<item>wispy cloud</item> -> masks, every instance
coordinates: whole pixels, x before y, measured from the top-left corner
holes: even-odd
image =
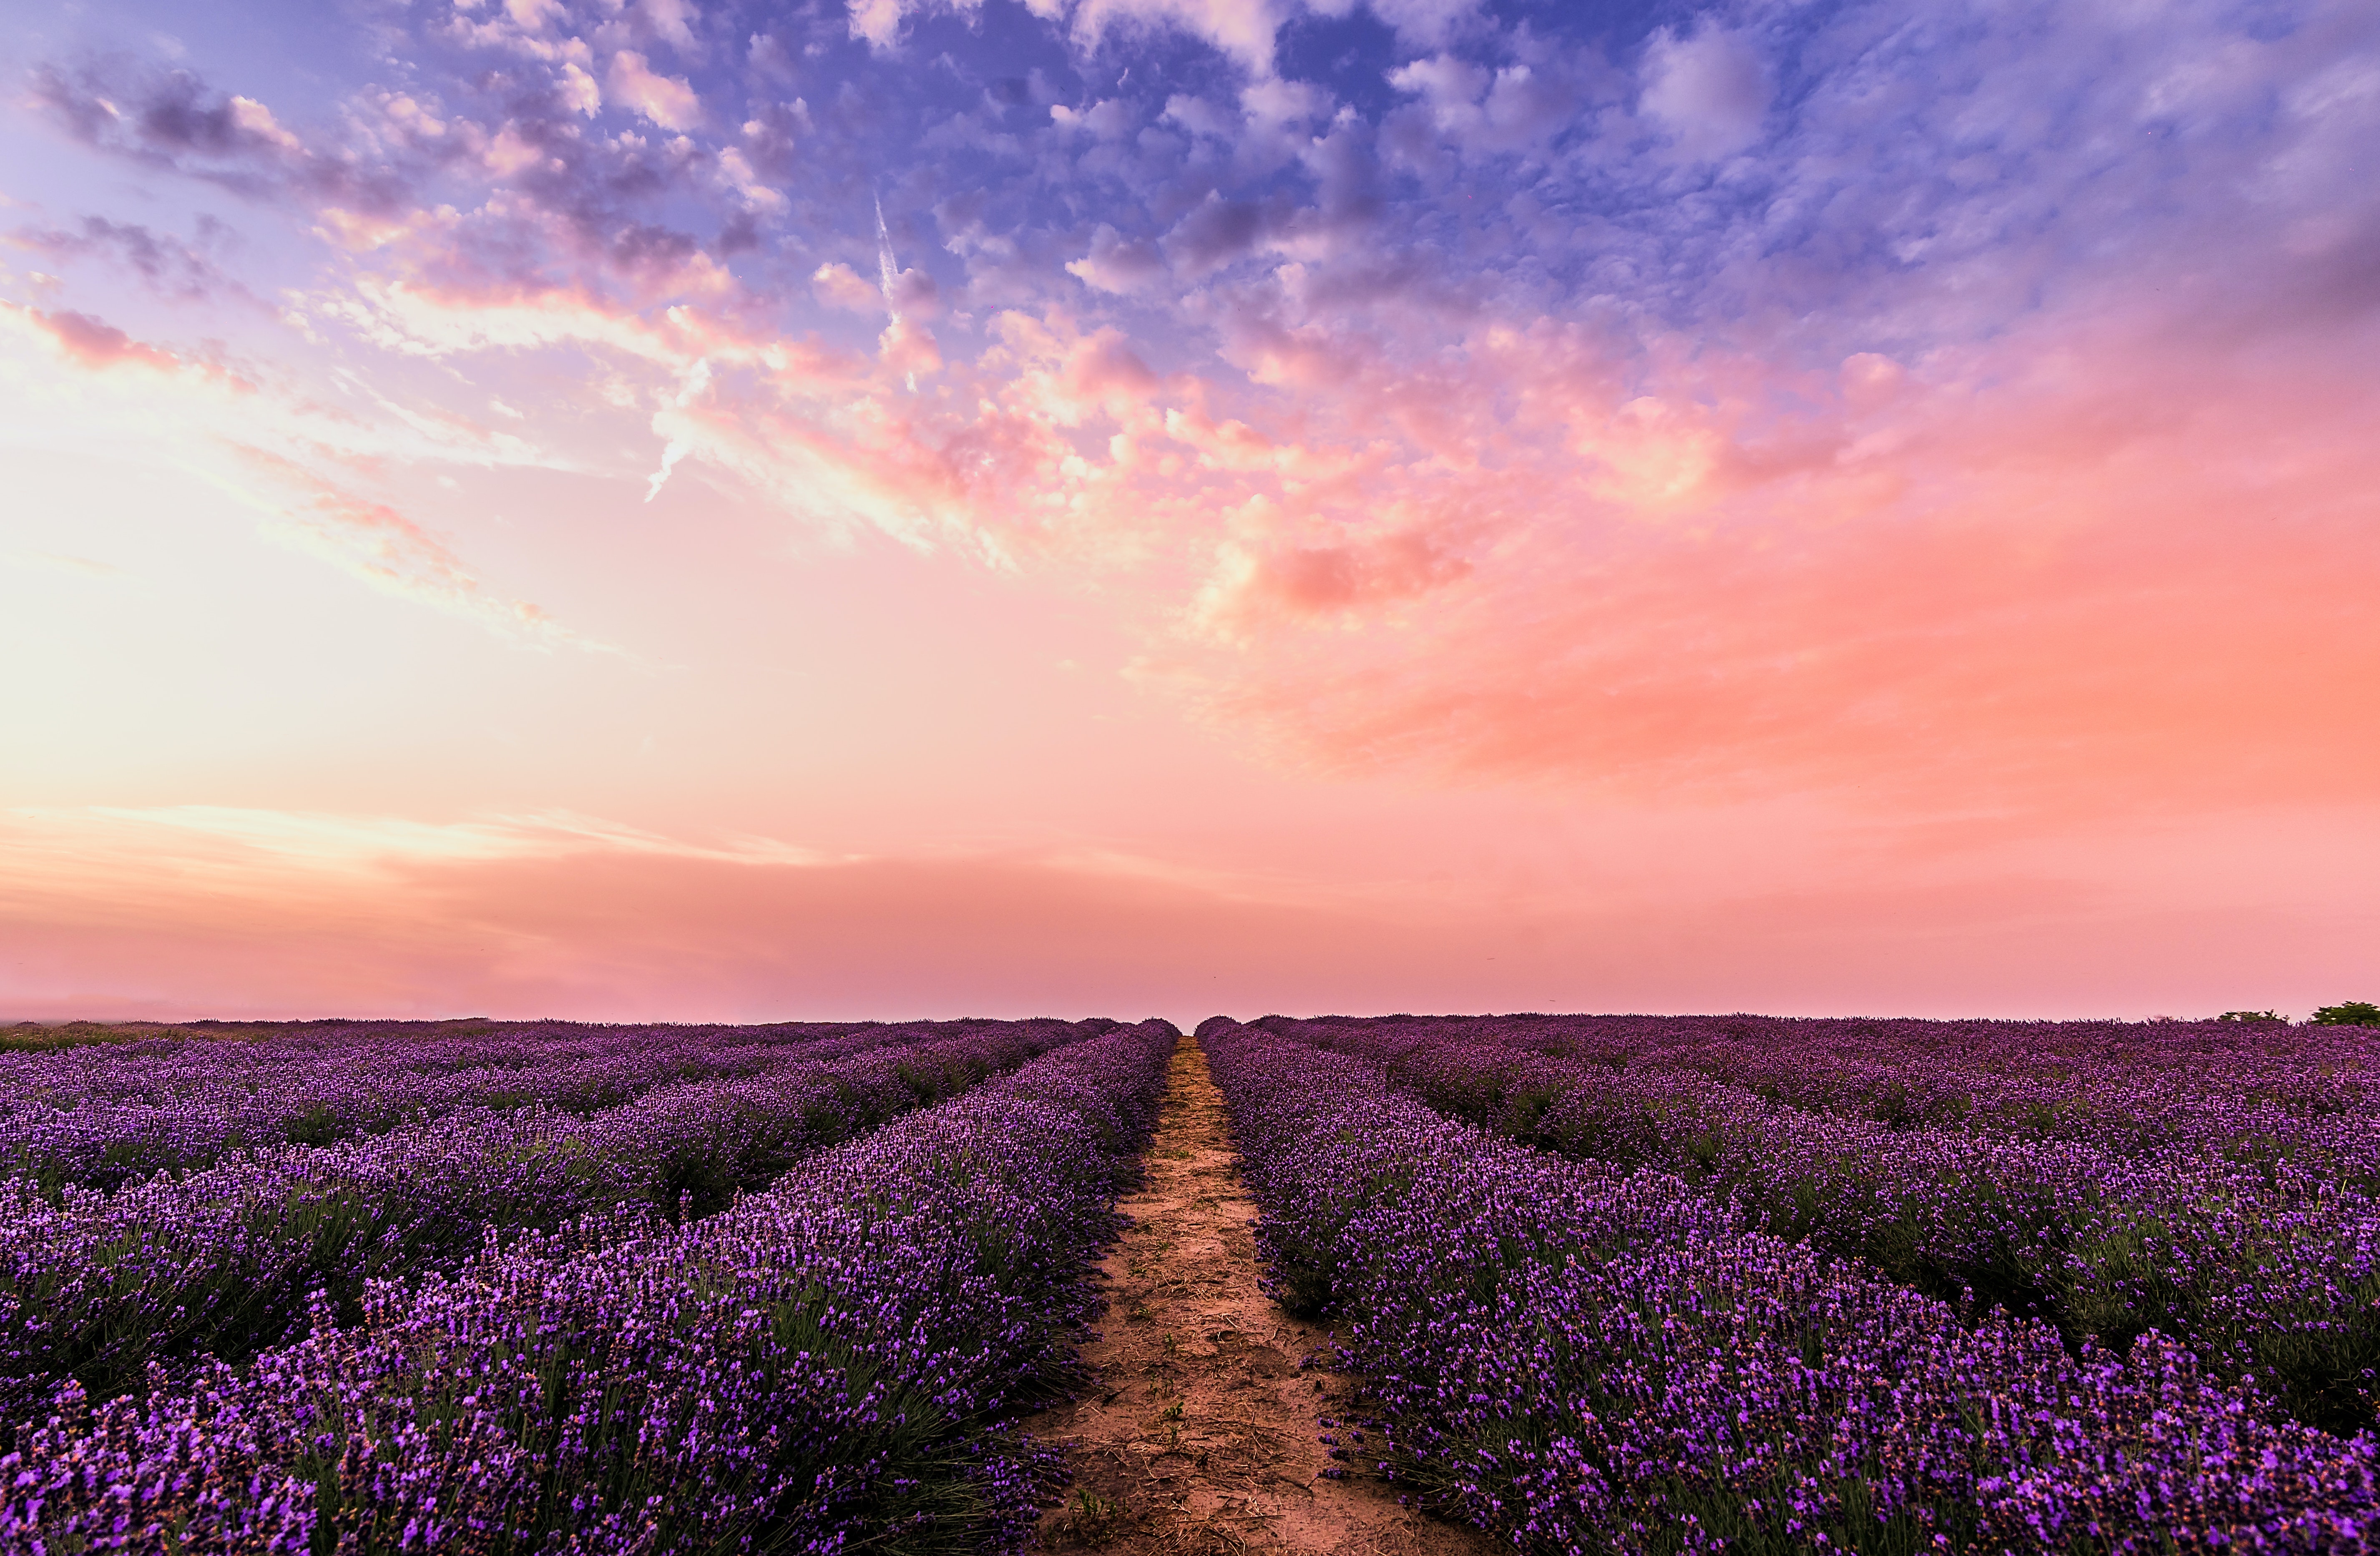
[[[129,570],[113,564],[83,556],[46,552],[0,552],[0,559],[17,566],[58,571],[89,578],[115,579],[131,577]]]
[[[493,592],[445,541],[393,504],[358,492],[356,483],[375,462],[395,456],[472,463],[563,463],[510,433],[490,432],[447,417],[416,415],[379,395],[377,424],[256,381],[220,359],[181,352],[141,340],[102,319],[70,310],[45,310],[0,303],[0,332],[18,349],[0,362],[20,383],[42,383],[41,407],[19,434],[48,419],[70,441],[144,426],[152,434],[138,456],[164,462],[236,498],[261,515],[268,533],[338,567],[376,590],[461,615],[523,642],[543,647],[603,647],[552,620],[540,606]]]

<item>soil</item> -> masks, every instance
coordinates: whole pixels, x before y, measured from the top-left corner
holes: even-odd
[[[1400,1507],[1393,1489],[1378,1478],[1324,1478],[1333,1465],[1318,1420],[1342,1406],[1356,1380],[1328,1369],[1329,1331],[1293,1319],[1258,1290],[1252,1200],[1237,1181],[1238,1156],[1202,1051],[1186,1037],[1172,1058],[1160,1127],[1148,1155],[1145,1187],[1119,1206],[1133,1222],[1105,1262],[1108,1306],[1100,1336],[1084,1348],[1098,1382],[1072,1403],[1038,1416],[1026,1429],[1067,1449],[1075,1477],[1065,1502],[1043,1517],[1039,1542],[1050,1550],[1099,1550],[1114,1556],[1234,1556],[1238,1553],[1342,1553],[1346,1556],[1483,1556],[1504,1549],[1478,1533]]]

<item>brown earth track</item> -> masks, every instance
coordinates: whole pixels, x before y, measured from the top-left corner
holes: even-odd
[[[1045,1550],[1099,1550],[1112,1556],[1236,1556],[1236,1552],[1361,1556],[1481,1556],[1504,1549],[1475,1531],[1439,1522],[1398,1505],[1393,1490],[1378,1479],[1323,1479],[1331,1465],[1317,1418],[1344,1404],[1351,1380],[1320,1368],[1301,1372],[1299,1361],[1329,1345],[1327,1331],[1292,1319],[1257,1289],[1253,1201],[1237,1180],[1238,1155],[1203,1052],[1186,1037],[1175,1052],[1143,1189],[1119,1205],[1133,1222],[1104,1264],[1109,1306],[1099,1337],[1084,1349],[1099,1381],[1075,1402],[1042,1414],[1026,1429],[1066,1448],[1075,1477],[1065,1503],[1044,1516],[1038,1535]]]

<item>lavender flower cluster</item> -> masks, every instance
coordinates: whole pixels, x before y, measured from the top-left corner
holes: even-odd
[[[1113,1198],[1152,1123],[1176,1030],[1153,1021],[1065,1044],[1005,1076],[808,1159],[770,1189],[688,1226],[587,1220],[408,1283],[372,1282],[354,1325],[322,1311],[309,1337],[237,1368],[210,1362],[176,1380],[155,1368],[143,1392],[94,1405],[67,1390],[60,1410],[0,1465],[0,1549],[35,1552],[554,1551],[614,1553],[759,1549],[805,1552],[997,1549],[1019,1540],[1050,1485],[1056,1460],[1007,1425],[1019,1407],[1065,1382],[1094,1296],[1090,1270],[1114,1229]]]
[[[807,1057],[758,1076],[670,1085],[585,1119],[537,1106],[504,1115],[474,1109],[331,1146],[238,1153],[188,1176],[160,1175],[109,1194],[69,1188],[53,1201],[21,1182],[0,1185],[0,1430],[40,1417],[58,1383],[70,1380],[99,1400],[138,1385],[151,1361],[177,1363],[202,1353],[235,1363],[302,1334],[316,1294],[340,1319],[353,1319],[367,1282],[452,1267],[477,1252],[492,1231],[552,1227],[601,1211],[638,1206],[682,1219],[720,1210],[735,1191],[761,1188],[802,1157],[1114,1024],[1041,1021],[876,1028],[877,1045],[845,1058]],[[884,1047],[880,1038],[894,1032],[917,1040]]]
[[[2119,1357],[2090,1342],[2072,1355],[2046,1324],[1959,1309],[1808,1246],[1747,1227],[1742,1210],[1668,1173],[1561,1159],[1450,1118],[1417,1100],[1378,1063],[1303,1041],[1299,1033],[1215,1019],[1200,1027],[1260,1210],[1259,1246],[1281,1300],[1342,1323],[1342,1362],[1366,1380],[1373,1416],[1334,1433],[1351,1457],[1531,1553],[1850,1550],[2138,1553],[2217,1550],[2362,1552],[2380,1540],[2380,1446],[2279,1418],[2252,1384],[2212,1378],[2185,1348],[2152,1331]]]
[[[1559,1034],[1505,1022],[1268,1021],[1279,1030],[1376,1062],[1438,1110],[1564,1155],[1669,1171],[1741,1207],[1751,1226],[1867,1263],[1921,1292],[2045,1319],[2072,1345],[2088,1337],[2119,1352],[2152,1328],[2187,1343],[2223,1377],[2257,1377],[2295,1417],[2338,1431],[2370,1427],[2380,1401],[2380,1197],[2292,1160],[2249,1160],[2175,1140],[2116,1150],[2075,1140],[1808,1110],[1776,1101],[1697,1069],[1553,1056]],[[1959,1074],[1960,1055],[1941,1053],[1933,1073]],[[1772,1055],[1767,1074],[1787,1073]]]
[[[1367,1027],[1378,1044],[1430,1042],[1452,1034],[1612,1069],[1703,1075],[1803,1110],[1869,1118],[1895,1127],[1942,1126],[2008,1137],[2070,1140],[2124,1153],[2191,1145],[2245,1161],[2284,1161],[2380,1192],[2380,1028],[2271,1023],[1964,1021],[1557,1015],[1475,1018],[1392,1017],[1321,1023],[1314,1029]]]
[[[325,1144],[468,1108],[502,1112],[532,1105],[581,1113],[616,1106],[658,1086],[705,1078],[761,1074],[795,1060],[834,1057],[914,1039],[933,1023],[892,1028],[876,1023],[731,1027],[602,1027],[559,1023],[310,1023],[227,1038],[189,1035],[0,1055],[0,1172],[25,1177],[48,1191],[69,1184],[108,1189],[160,1171],[199,1169],[232,1151],[285,1143]]]

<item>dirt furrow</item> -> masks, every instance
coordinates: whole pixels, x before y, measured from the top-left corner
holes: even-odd
[[[1478,1534],[1400,1508],[1391,1490],[1377,1480],[1324,1478],[1331,1460],[1317,1422],[1344,1401],[1347,1380],[1298,1363],[1329,1344],[1326,1331],[1291,1319],[1257,1290],[1253,1203],[1237,1180],[1237,1157],[1220,1097],[1196,1043],[1186,1037],[1175,1053],[1144,1189],[1121,1204],[1133,1223],[1105,1263],[1110,1305],[1099,1338],[1085,1350],[1100,1386],[1031,1423],[1031,1431],[1068,1448],[1077,1477],[1065,1503],[1044,1517],[1040,1533],[1045,1549],[1105,1550],[1115,1556],[1216,1556],[1242,1552],[1343,1553],[1347,1556],[1482,1556],[1500,1548]]]

